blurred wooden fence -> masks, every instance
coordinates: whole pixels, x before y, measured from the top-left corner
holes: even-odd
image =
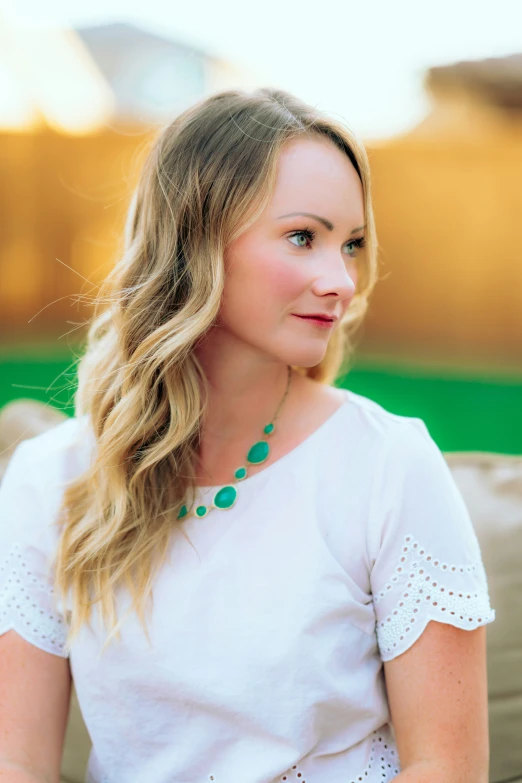
[[[89,308],[78,305],[78,295],[91,296],[113,263],[119,249],[127,205],[138,171],[140,156],[144,153],[149,136],[142,132],[123,133],[110,131],[83,137],[63,136],[48,130],[38,134],[0,134],[0,327],[3,337],[50,335],[62,334],[74,328],[74,323],[90,316]]]
[[[368,340],[390,345],[412,344],[443,349],[448,356],[463,357],[470,355],[518,361],[522,365],[522,133],[519,138],[504,139],[503,143],[469,144],[463,140],[416,139],[411,137],[389,145],[369,149],[373,178],[375,211],[381,247],[381,279],[374,293],[366,334]]]

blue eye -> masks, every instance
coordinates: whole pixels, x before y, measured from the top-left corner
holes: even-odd
[[[289,239],[296,237],[306,237],[307,240],[311,242],[315,238],[316,232],[309,228],[305,228],[305,229],[297,231],[290,235]],[[302,247],[306,247],[306,244],[298,244],[295,246]]]
[[[361,249],[366,246],[366,241],[364,237],[361,237],[350,241],[345,244],[350,245],[356,245],[357,249]],[[353,255],[350,252],[349,255]]]

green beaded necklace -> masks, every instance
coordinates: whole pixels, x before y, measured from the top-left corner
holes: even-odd
[[[209,506],[199,505],[194,509],[189,511],[186,505],[182,505],[177,520],[193,516],[199,518],[203,518],[214,508],[225,510],[231,508],[234,504],[237,498],[237,488],[232,484],[223,487],[215,494],[212,502]],[[268,457],[270,452],[270,448],[264,437],[252,446],[248,452],[246,458],[247,463],[251,465],[257,465],[263,463]],[[286,389],[283,397],[277,409],[272,421],[263,428],[263,432],[265,436],[269,436],[274,432],[276,419],[287,396],[290,385],[292,370],[291,366],[288,366],[288,377]],[[234,474],[236,482],[247,478],[247,467],[241,466],[236,470]]]

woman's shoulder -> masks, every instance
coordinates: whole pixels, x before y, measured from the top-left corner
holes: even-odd
[[[401,433],[412,427],[423,434],[427,434],[427,428],[423,420],[418,416],[394,413],[383,405],[364,395],[345,389],[347,400],[345,407],[347,415],[361,428],[361,434],[368,438],[373,436],[377,442],[387,443]]]
[[[358,435],[368,438],[374,436],[378,440],[386,440],[398,433],[412,426],[418,430],[425,430],[425,423],[418,417],[410,415],[395,413],[373,399],[347,388],[308,382],[308,406],[312,409],[322,407],[325,412],[335,406],[334,414],[330,417],[340,423],[339,419],[344,415],[345,419],[345,424],[335,428],[334,433],[342,437],[346,434],[346,427],[353,433],[354,427],[361,429]]]
[[[57,519],[65,487],[88,468],[92,442],[86,417],[72,417],[63,420],[38,434],[20,441],[13,451],[0,484],[0,550],[11,552],[14,546],[18,556],[29,548],[40,556],[47,556],[55,545],[58,531],[54,524]]]

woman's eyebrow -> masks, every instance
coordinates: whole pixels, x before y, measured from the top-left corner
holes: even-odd
[[[279,217],[276,219],[281,219],[296,216],[303,216],[310,217],[315,219],[321,223],[330,231],[334,230],[334,225],[330,221],[325,218],[319,216],[312,213],[302,212],[298,212],[294,213],[290,213]],[[365,223],[364,225],[353,229],[350,233],[353,234],[360,230],[364,229],[367,224]]]

